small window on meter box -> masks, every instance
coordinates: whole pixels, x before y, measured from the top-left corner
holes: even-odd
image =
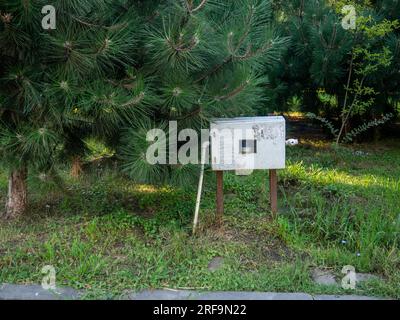
[[[240,150],[240,154],[256,154],[257,152],[257,140],[241,140],[239,141],[240,145],[239,146]]]

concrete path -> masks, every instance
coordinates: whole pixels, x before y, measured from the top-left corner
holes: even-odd
[[[20,285],[4,284],[0,286],[0,300],[78,300],[80,296],[80,292],[71,288],[58,288],[54,291],[45,290],[39,285]]]
[[[352,296],[312,295],[304,293],[285,293],[251,292],[202,292],[182,290],[146,290],[141,292],[125,294],[118,300],[196,300],[200,301],[205,300],[379,300],[379,298],[360,296]],[[4,284],[0,286],[0,300],[79,300],[82,296],[82,292],[69,288],[58,288],[54,291],[50,291],[44,290],[40,285],[18,285]]]
[[[138,293],[131,293],[121,299],[126,300],[201,300],[277,300],[381,300],[378,298],[363,296],[348,295],[344,296],[324,295],[312,295],[304,293],[285,293],[263,292],[202,292],[179,290],[148,290]]]

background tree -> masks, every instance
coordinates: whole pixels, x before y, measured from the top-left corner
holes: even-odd
[[[280,23],[282,34],[292,38],[291,46],[279,67],[268,72],[271,76],[271,85],[269,89],[269,95],[274,103],[270,104],[272,110],[287,110],[289,98],[298,97],[302,101],[301,110],[312,112],[325,117],[341,124],[345,124],[341,131],[348,132],[359,125],[372,120],[378,120],[385,115],[396,112],[399,90],[393,87],[399,80],[399,37],[397,15],[398,1],[321,1],[315,0],[307,1],[299,0],[287,2],[274,0],[276,20]],[[342,26],[342,7],[350,4],[355,6],[357,17],[355,30],[345,30]],[[354,94],[356,81],[375,94]],[[351,117],[348,117],[348,103],[355,98],[361,108],[352,108]],[[362,76],[360,72],[372,64],[376,67],[374,71],[370,70]],[[350,85],[353,89],[352,94],[349,95]],[[324,104],[324,99],[329,102]]]

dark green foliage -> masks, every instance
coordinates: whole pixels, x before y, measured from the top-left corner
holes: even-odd
[[[52,164],[59,146],[64,147],[68,154],[81,153],[84,145],[81,141],[86,137],[92,135],[103,137],[118,132],[118,128],[129,122],[139,113],[144,100],[137,91],[119,85],[127,67],[134,63],[135,57],[133,53],[137,45],[136,36],[139,20],[132,4],[127,1],[59,1],[54,4],[57,11],[57,30],[42,30],[41,22],[43,17],[41,10],[47,1],[2,1],[0,5],[1,18],[0,29],[0,56],[2,63],[0,70],[1,132],[0,151],[11,164],[17,162],[43,165],[45,158],[48,165]]]
[[[271,107],[277,110],[282,110],[286,104],[287,99],[294,95],[303,96],[308,103],[306,95],[316,91],[320,87],[336,91],[341,90],[340,85],[342,77],[346,75],[346,64],[352,44],[351,35],[342,28],[340,16],[324,1],[313,0],[309,1],[298,0],[296,1],[276,1],[276,14],[281,26],[282,33],[291,37],[291,46],[278,69],[273,69],[271,73],[272,84],[270,94],[274,103]],[[316,100],[316,95],[312,95],[312,99]],[[310,105],[311,111],[317,111]]]
[[[44,164],[37,153],[39,149],[47,154],[40,154],[50,166],[61,149],[64,157],[82,156],[86,148],[83,140],[89,137],[97,137],[121,152],[122,169],[138,180],[152,180],[150,175],[168,172],[173,176],[171,168],[160,170],[143,164],[141,156],[146,145],[137,140],[145,139],[145,130],[137,130],[144,123],[152,123],[154,128],[170,120],[178,120],[180,129],[190,127],[197,129],[207,126],[208,118],[216,116],[251,114],[262,107],[265,101],[264,90],[269,81],[263,74],[265,68],[276,64],[287,41],[275,32],[270,2],[266,0],[228,1],[156,1],[150,2],[120,0],[84,1],[59,1],[54,3],[57,13],[57,30],[43,30],[41,26],[43,1],[3,1],[0,6],[2,20],[0,26],[0,55],[3,62],[0,71],[1,87],[0,92],[2,131],[0,150],[16,161]],[[52,139],[31,138],[34,132],[46,132]],[[21,149],[31,153],[21,158]],[[177,181],[187,169],[179,171]]]
[[[391,112],[396,114],[395,105],[399,100],[398,84],[400,80],[400,57],[399,53],[400,35],[396,19],[399,19],[399,0],[373,1],[371,5],[366,5],[364,1],[351,1],[353,2],[309,0],[282,1],[276,0],[274,4],[275,17],[280,25],[282,35],[291,37],[291,46],[281,64],[269,72],[271,83],[268,94],[271,99],[270,110],[287,110],[289,99],[295,96],[303,99],[302,110],[317,113],[333,118],[340,117],[346,94],[346,87],[351,66],[352,52],[357,46],[361,46],[373,54],[379,54],[388,47],[392,58],[390,66],[382,67],[370,74],[364,81],[364,85],[374,89],[378,94],[374,103],[369,110],[354,119],[352,125],[356,126],[366,121],[373,120]],[[358,29],[356,31],[343,29],[341,9],[344,4],[355,4],[356,8]],[[364,25],[368,28],[379,30],[380,25],[386,21],[394,23],[393,29],[382,36],[378,35],[370,36],[360,28]],[[321,90],[336,98],[337,103],[335,108],[327,108],[318,98],[317,92]],[[355,63],[361,65],[366,62],[360,57]],[[353,71],[351,80],[355,80]]]
[[[143,49],[142,59],[137,72],[152,83],[154,99],[150,117],[154,120],[148,129],[156,128],[172,120],[178,121],[178,129],[191,128],[198,129],[208,127],[208,122],[211,117],[250,115],[262,110],[265,103],[265,90],[269,79],[263,75],[265,68],[276,65],[284,48],[288,42],[287,38],[277,36],[273,21],[273,14],[270,2],[265,0],[227,1],[168,1],[162,2],[143,29],[140,42]],[[154,180],[175,182],[188,181],[193,177],[193,168],[189,167],[172,166],[162,171],[168,176],[160,176],[161,171],[146,163],[143,157],[144,147],[149,145],[143,136],[138,136],[137,130],[129,130],[123,139],[121,156],[124,170],[137,180],[157,174]]]
[[[148,129],[164,126],[171,120],[178,120],[178,129],[191,127],[198,130],[207,126],[210,118],[215,117],[260,114],[285,109],[288,101],[294,97],[303,103],[301,109],[332,118],[340,117],[346,91],[345,87],[354,46],[361,43],[373,54],[387,48],[392,56],[391,65],[377,70],[366,77],[364,85],[372,88],[378,93],[373,106],[355,120],[374,120],[386,113],[395,113],[394,106],[399,101],[400,65],[399,32],[396,27],[382,37],[369,37],[342,29],[339,1],[303,0],[284,1],[254,0],[230,1],[226,0],[142,1],[127,0],[75,1],[58,0],[54,3],[57,13],[57,30],[43,30],[41,25],[43,1],[4,1],[0,5],[1,18],[0,25],[0,109],[1,129],[0,150],[3,161],[13,165],[30,164],[43,168],[51,167],[59,154],[63,160],[85,155],[86,138],[95,137],[117,151],[124,172],[141,181],[180,181],[193,174],[191,168],[169,167],[161,169],[144,164],[143,154],[148,143],[142,134]],[[358,2],[358,16],[371,16],[369,27],[386,20],[393,21],[398,18],[398,0],[383,0],[375,2],[369,7]],[[337,107],[329,108],[318,99],[321,90],[335,99]],[[361,56],[355,63],[363,63]]]

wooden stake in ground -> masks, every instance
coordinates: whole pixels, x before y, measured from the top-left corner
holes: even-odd
[[[195,211],[193,226],[193,235],[195,234],[197,229],[199,218],[200,203],[201,199],[203,184],[205,165],[205,160],[207,152],[207,148],[209,147],[209,142],[206,142],[203,146],[202,150],[201,161],[201,166],[199,182],[198,189],[196,204]]]
[[[217,184],[216,201],[217,207],[217,211],[216,220],[218,225],[220,226],[222,225],[224,210],[224,190],[223,184],[224,186],[223,177],[223,171],[216,171]]]
[[[278,211],[278,197],[277,195],[278,185],[277,170],[269,170],[269,174],[270,194],[270,198],[271,210],[274,215],[276,215]]]

